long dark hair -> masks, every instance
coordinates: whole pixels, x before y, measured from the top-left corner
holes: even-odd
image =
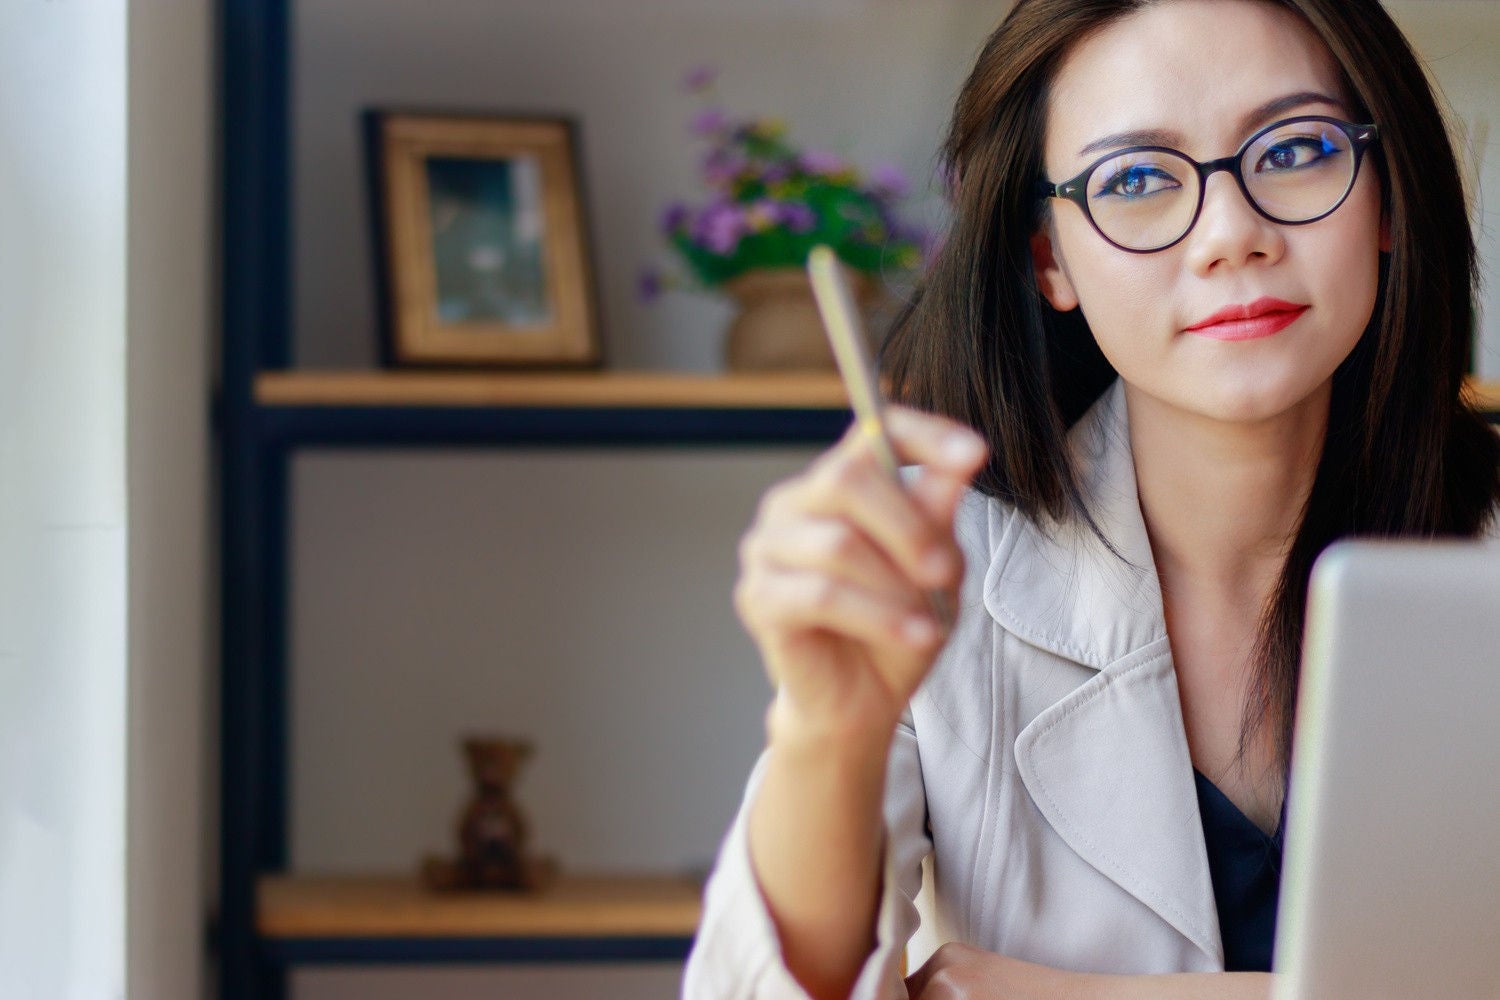
[[[1328,432],[1315,480],[1284,567],[1264,610],[1239,746],[1241,763],[1264,726],[1272,726],[1280,774],[1289,760],[1308,579],[1315,557],[1341,536],[1474,536],[1500,497],[1500,441],[1462,394],[1472,337],[1477,264],[1458,168],[1436,101],[1413,51],[1377,0],[1262,0],[1296,12],[1321,37],[1342,69],[1355,110],[1382,130],[1373,157],[1393,238],[1392,252],[1381,255],[1379,291],[1373,316],[1357,346],[1333,376]],[[993,455],[975,485],[1036,521],[1076,519],[1093,526],[1066,443],[1066,432],[1116,377],[1078,309],[1058,314],[1039,295],[1028,241],[1045,219],[1035,186],[1041,175],[1049,86],[1064,55],[1084,35],[1161,0],[1020,0],[985,45],[959,97],[943,152],[954,185],[952,230],[927,279],[883,346],[882,362],[897,400],[960,420],[987,436]]]

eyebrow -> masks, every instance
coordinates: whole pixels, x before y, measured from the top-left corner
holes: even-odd
[[[1305,91],[1275,99],[1250,112],[1239,121],[1239,132],[1248,132],[1254,127],[1281,113],[1315,103],[1329,104],[1347,112],[1347,108],[1341,100],[1321,93]],[[1089,143],[1079,151],[1079,156],[1110,148],[1133,146],[1161,146],[1176,147],[1182,144],[1184,138],[1180,133],[1163,129],[1144,129],[1111,134]]]

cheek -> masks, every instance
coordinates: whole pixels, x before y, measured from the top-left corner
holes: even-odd
[[[1342,223],[1316,251],[1324,260],[1320,269],[1325,297],[1332,303],[1348,332],[1351,346],[1368,324],[1376,302],[1379,281],[1381,209],[1378,185],[1362,183],[1344,207]]]
[[[1070,252],[1070,275],[1083,314],[1106,357],[1117,367],[1132,354],[1145,350],[1151,342],[1150,332],[1164,327],[1172,318],[1164,313],[1169,300],[1172,280],[1168,255],[1137,255],[1125,253],[1109,246],[1090,229],[1075,242],[1064,242],[1064,252]]]

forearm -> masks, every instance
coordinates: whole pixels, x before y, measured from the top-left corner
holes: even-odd
[[[889,739],[831,732],[809,732],[773,723],[766,771],[752,803],[748,821],[748,838],[752,867],[777,930],[785,964],[794,977],[814,997],[845,996],[875,945],[875,923],[880,891],[883,838],[882,804]]]
[[[1268,973],[1183,973],[1164,975],[1081,975],[1077,977],[1077,990],[1066,1000],[1268,1000],[1272,992],[1273,976]]]
[[[1230,973],[1131,975],[1079,973],[1009,957],[957,942],[944,944],[905,984],[914,1000],[961,997],[991,1000],[1268,1000],[1272,990],[1272,976],[1265,973]]]

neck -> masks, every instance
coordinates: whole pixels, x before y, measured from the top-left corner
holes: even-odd
[[[1126,400],[1140,505],[1162,584],[1192,580],[1195,589],[1205,588],[1261,603],[1281,571],[1313,484],[1327,427],[1330,390],[1328,385],[1291,411],[1258,423],[1229,423],[1186,412],[1136,392],[1127,383]]]

